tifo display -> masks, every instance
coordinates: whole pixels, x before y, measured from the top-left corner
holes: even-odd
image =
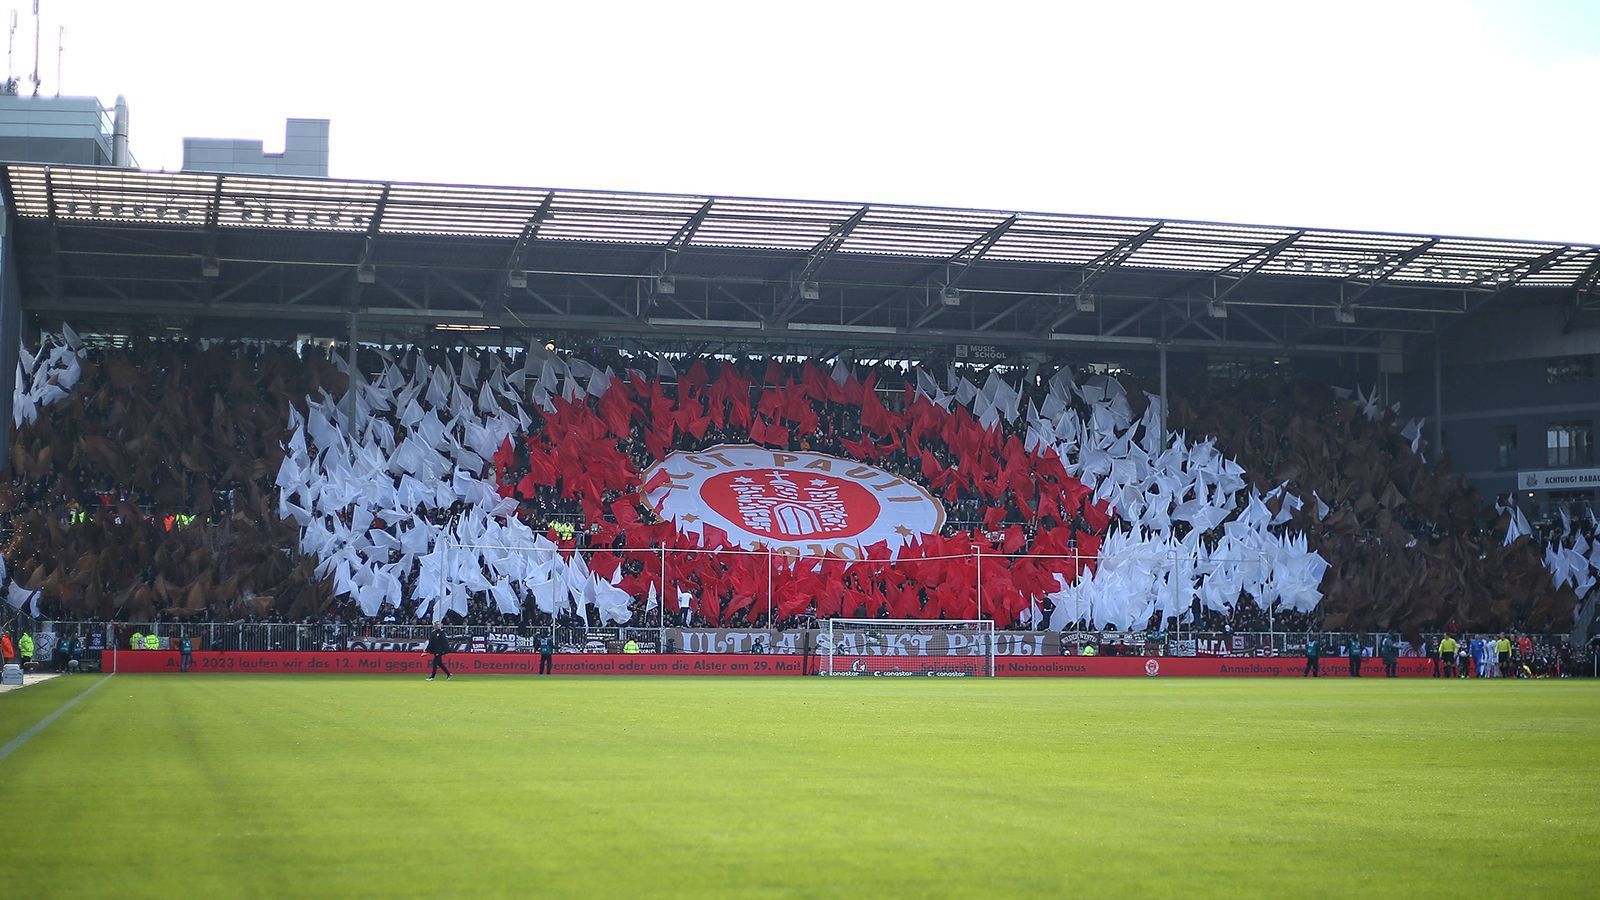
[[[313,347],[173,342],[91,349],[66,327],[23,360],[10,479],[0,489],[14,531],[4,553],[9,604],[45,619],[494,623],[574,628],[679,626],[797,628],[837,618],[989,621],[998,629],[1364,630],[1419,639],[1423,633],[1558,628],[1595,583],[1600,551],[1581,516],[1540,548],[1513,511],[1492,522],[1460,483],[1431,465],[1418,423],[1402,424],[1370,394],[1290,382],[1260,383],[1232,393],[1201,389],[1168,402],[1128,380],[1066,367],[988,368],[820,360],[648,358],[606,350],[361,349],[354,362]]]

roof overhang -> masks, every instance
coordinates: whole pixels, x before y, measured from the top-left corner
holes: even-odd
[[[263,336],[358,315],[364,329],[415,330],[450,323],[516,332],[724,337],[768,342],[922,346],[963,342],[1023,347],[1170,345],[1265,351],[1374,352],[1388,337],[1437,332],[1488,303],[1590,303],[1600,249],[1589,245],[1146,219],[727,197],[366,181],[3,164],[0,183],[12,222],[25,305],[32,313],[136,329],[140,322],[212,320]]]

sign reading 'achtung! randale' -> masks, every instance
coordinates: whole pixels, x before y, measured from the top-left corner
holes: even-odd
[[[946,521],[943,507],[921,485],[873,466],[851,460],[811,452],[771,450],[750,445],[718,445],[701,451],[673,453],[644,472],[645,485],[653,485],[647,500],[683,531],[704,535],[707,524],[723,531],[732,543],[747,548],[769,548],[789,554],[815,556],[827,553],[860,559],[863,548],[883,542],[892,554],[917,536],[938,532]]]

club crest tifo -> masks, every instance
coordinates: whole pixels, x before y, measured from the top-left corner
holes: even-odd
[[[726,533],[730,542],[745,548],[769,547],[782,552],[807,556],[827,553],[860,559],[867,548],[874,548],[870,555],[893,554],[918,536],[938,532],[946,521],[943,506],[920,485],[906,478],[854,460],[801,451],[776,451],[749,445],[719,445],[701,451],[673,453],[644,473],[649,502],[682,530],[705,535],[708,526]]]

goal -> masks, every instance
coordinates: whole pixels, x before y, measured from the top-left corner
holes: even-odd
[[[992,620],[907,620],[831,618],[826,621],[819,640],[820,674],[848,676],[994,676],[995,634]]]

